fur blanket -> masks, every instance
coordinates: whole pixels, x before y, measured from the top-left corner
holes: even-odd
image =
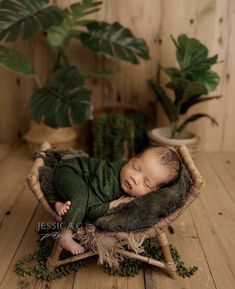
[[[148,229],[158,222],[161,218],[169,215],[179,208],[183,206],[185,202],[187,194],[190,190],[190,187],[192,183],[191,177],[188,172],[183,163],[182,162],[179,176],[175,183],[170,186],[167,186],[156,191],[135,199],[129,203],[123,203],[109,210],[104,216],[99,218],[95,223],[96,227],[106,230],[118,232],[129,232],[142,231]]]

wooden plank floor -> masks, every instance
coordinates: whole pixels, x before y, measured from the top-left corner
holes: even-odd
[[[35,230],[38,222],[49,220],[48,216],[38,204],[26,186],[25,178],[33,163],[25,145],[18,145],[10,146],[3,143],[0,147],[0,257],[0,289],[4,288],[37,288],[86,289],[90,288],[103,289],[133,288],[138,289],[159,289],[168,288],[181,289],[185,288],[200,289],[235,289],[235,283],[235,156],[233,152],[218,153],[212,152],[200,152],[195,161],[200,172],[206,179],[206,184],[200,196],[173,224],[174,234],[168,233],[169,243],[175,245],[187,266],[197,265],[200,269],[190,278],[183,278],[179,276],[177,280],[172,280],[159,269],[149,266],[137,276],[128,278],[122,277],[114,277],[104,273],[102,267],[97,266],[97,257],[92,257],[89,261],[89,266],[78,271],[65,278],[51,282],[43,282],[31,277],[22,277],[13,272],[14,265],[20,257],[35,250],[36,246],[36,235]]]

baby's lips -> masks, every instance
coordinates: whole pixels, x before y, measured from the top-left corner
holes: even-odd
[[[132,190],[132,187],[130,183],[126,180],[125,181],[127,184],[130,190],[131,188]]]

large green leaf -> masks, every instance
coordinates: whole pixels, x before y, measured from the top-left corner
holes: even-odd
[[[185,90],[182,98],[178,105],[180,109],[183,104],[189,100],[196,97],[196,98],[200,96],[208,93],[206,87],[202,84],[199,82],[193,81],[189,81],[187,86]]]
[[[177,59],[182,70],[187,73],[196,72],[198,73],[210,69],[211,66],[216,63],[218,55],[214,55],[213,57],[208,58],[208,50],[206,46],[196,39],[194,38],[188,38],[187,35],[183,34],[178,37],[178,43],[172,36],[172,39],[175,44],[177,48],[176,55],[177,55]]]
[[[72,4],[72,5],[64,10],[64,19],[62,23],[58,26],[54,27],[52,27],[48,30],[47,37],[49,44],[53,47],[60,47],[64,45],[72,36],[77,35],[75,30],[73,30],[79,26],[83,25],[82,26],[86,25],[89,21],[90,20],[81,20],[81,18],[87,15],[95,12],[99,10],[102,3],[102,1],[84,0],[79,3]]]
[[[182,99],[185,91],[188,85],[188,80],[183,78],[176,78],[172,81],[167,83],[166,86],[167,87],[174,91],[175,95],[174,105],[177,106]]]
[[[49,82],[49,86],[38,90],[32,95],[30,102],[30,109],[34,120],[38,122],[42,121],[50,127],[67,127],[92,119],[91,92],[83,86],[84,82],[84,75],[79,72],[74,66],[65,66],[67,67],[62,67],[56,71]]]
[[[34,77],[36,74],[34,70],[31,66],[31,64],[27,58],[23,55],[14,49],[8,47],[0,46],[0,65],[6,69],[7,69],[13,72],[21,74],[28,77]]]
[[[189,100],[197,98],[202,95],[208,93],[206,88],[202,83],[194,81],[192,81],[182,78],[177,78],[171,82],[167,83],[167,87],[172,89],[173,91],[174,89],[176,99],[175,100],[175,104],[178,108],[181,114],[181,108],[184,103],[189,101]]]
[[[200,82],[205,85],[208,91],[212,91],[216,89],[220,81],[220,77],[219,76],[216,72],[209,70],[205,71],[203,71],[199,73],[195,72],[191,72],[191,78],[196,81]]]
[[[63,19],[63,15],[62,11],[58,8],[54,6],[46,6],[49,1],[47,0],[2,0],[0,3],[0,40],[13,41],[17,39],[22,32],[24,39],[30,38],[35,35],[41,30],[45,30],[54,25],[57,25],[61,23]]]
[[[112,57],[117,57],[122,60],[128,61],[134,64],[139,64],[139,58],[145,59],[149,59],[149,55],[148,48],[144,40],[140,38],[136,38],[129,29],[123,27],[120,23],[116,22],[112,24],[110,24],[103,22],[94,21],[86,25],[88,32],[81,32],[78,35],[83,45],[95,52],[99,52],[107,56]]]
[[[179,77],[181,77],[181,71],[179,69],[172,67],[164,67],[162,68],[165,73],[170,76],[171,79],[173,80]]]
[[[163,108],[170,122],[176,122],[178,119],[178,112],[176,107],[171,100],[167,95],[163,89],[153,81],[149,79],[148,83],[155,94],[157,101],[158,99]]]
[[[185,129],[185,128],[189,123],[205,117],[210,119],[213,125],[214,124],[219,125],[216,120],[207,114],[203,113],[198,113],[196,114],[195,114],[186,119],[177,129],[177,132],[180,132]]]
[[[209,96],[211,97],[196,98],[192,99],[194,98],[188,100],[187,102],[183,103],[181,107],[180,114],[185,114],[191,106],[192,106],[196,104],[200,103],[214,99],[218,99],[222,97],[223,96]]]

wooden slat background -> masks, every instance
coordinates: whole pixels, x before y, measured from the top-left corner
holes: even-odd
[[[93,16],[97,19],[111,22],[119,21],[125,26],[130,27],[137,36],[144,37],[150,49],[151,60],[146,62],[142,61],[140,65],[134,65],[96,55],[81,46],[77,40],[72,40],[66,49],[69,54],[69,59],[87,72],[96,71],[103,69],[112,69],[118,72],[112,79],[92,80],[89,84],[93,91],[93,103],[95,108],[110,105],[133,105],[152,116],[150,125],[164,126],[169,124],[159,105],[155,110],[153,95],[146,85],[146,80],[150,78],[159,78],[163,85],[168,79],[160,72],[159,66],[172,66],[176,65],[174,45],[170,39],[171,34],[175,37],[182,33],[196,37],[208,46],[211,55],[218,53],[220,62],[215,68],[221,77],[221,85],[211,95],[223,95],[222,99],[196,105],[189,113],[202,112],[208,113],[219,121],[219,126],[212,126],[208,119],[203,119],[189,125],[188,129],[198,134],[202,140],[200,149],[208,151],[235,151],[235,131],[233,127],[233,111],[235,107],[235,87],[232,80],[235,72],[235,58],[233,54],[233,47],[235,43],[235,1],[231,0],[148,0],[144,1],[140,0],[131,1],[119,0],[105,0],[101,10]],[[34,81],[17,75],[0,68],[0,105],[1,109],[0,120],[0,141],[8,141],[13,142],[21,137],[27,130],[29,126],[29,114],[27,105],[29,97],[35,87]],[[42,36],[40,36],[29,41],[19,41],[10,45],[19,49],[29,57],[45,83],[48,76],[48,70],[51,66],[52,55]],[[76,1],[62,0],[55,1],[61,8]],[[84,132],[89,128],[88,124],[78,125],[78,132]]]

